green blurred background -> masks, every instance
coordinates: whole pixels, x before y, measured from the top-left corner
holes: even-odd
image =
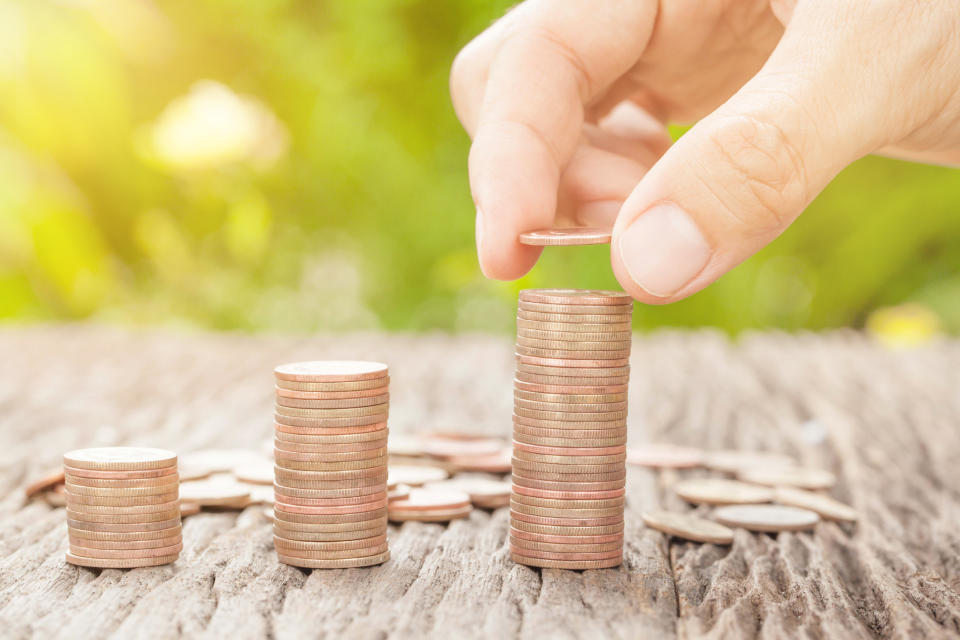
[[[515,283],[488,282],[477,269],[473,243],[474,218],[466,176],[468,140],[454,117],[446,89],[449,64],[460,47],[512,4],[510,0],[410,0],[294,1],[0,0],[0,318],[20,322],[78,319],[140,324],[182,324],[223,329],[298,331],[383,328],[511,331],[517,289],[538,286],[615,287],[606,247],[549,249],[530,275]],[[845,171],[783,238],[703,292],[676,305],[638,309],[637,326],[716,326],[733,333],[752,328],[821,328],[864,325],[873,310],[909,301],[934,312],[951,332],[960,327],[960,171],[868,158]]]

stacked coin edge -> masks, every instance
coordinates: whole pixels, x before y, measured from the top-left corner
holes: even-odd
[[[590,569],[620,566],[622,562],[626,442],[626,405],[631,339],[632,298],[623,292],[543,289],[521,291],[519,297],[513,427],[514,443],[510,539],[511,558],[519,564],[545,568]]]
[[[379,363],[352,361],[317,361],[282,365],[276,368],[274,543],[280,562],[304,568],[344,568],[377,565],[390,558],[387,540],[387,430],[389,375],[387,366]]]

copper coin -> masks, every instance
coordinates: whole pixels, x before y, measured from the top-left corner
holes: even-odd
[[[689,502],[696,504],[727,505],[732,504],[764,503],[772,501],[774,494],[771,488],[736,481],[716,478],[701,478],[681,481],[675,485],[674,489],[678,496]]]
[[[468,517],[474,508],[469,504],[462,507],[452,509],[438,510],[407,510],[391,509],[389,512],[389,521],[394,522],[416,521],[427,522],[445,522]]]
[[[263,461],[264,457],[261,453],[250,449],[234,448],[227,449],[207,449],[188,452],[180,457],[180,466],[198,472],[204,472],[208,475],[214,473],[229,472],[240,465],[255,464]]]
[[[296,513],[274,509],[275,522],[283,521],[289,523],[294,523],[298,525],[319,524],[360,523],[376,520],[387,514],[387,507],[368,511],[360,511],[353,513],[322,514],[318,513]],[[370,528],[367,524],[355,526],[357,528]]]
[[[494,480],[483,478],[460,477],[450,480],[442,481],[431,485],[430,489],[441,490],[453,490],[467,493],[472,503],[479,507],[478,503],[490,504],[489,499],[500,498],[505,498],[508,502],[511,490],[511,484],[503,480]]]
[[[70,545],[70,553],[78,557],[106,559],[132,559],[162,557],[178,554],[183,548],[182,541],[170,546],[157,548],[127,549],[106,549],[85,547]]]
[[[262,485],[269,485],[273,484],[274,478],[274,473],[273,464],[267,461],[258,463],[239,466],[232,470],[232,474],[237,480],[248,483]]]
[[[632,313],[632,304],[560,304],[531,302],[520,299],[518,303],[518,309],[531,312],[555,314],[580,315],[624,315]]]
[[[88,523],[121,525],[126,524],[138,525],[159,522],[165,522],[178,520],[180,516],[179,503],[174,503],[174,507],[163,511],[127,514],[119,513],[92,513],[84,511],[78,511],[68,508],[66,513],[68,520],[88,522]]]
[[[203,506],[244,507],[250,501],[250,491],[248,487],[236,482],[219,480],[215,479],[202,481],[183,483],[180,490],[180,497],[183,502],[198,504]]]
[[[570,526],[543,525],[531,523],[511,517],[510,525],[512,529],[539,535],[561,536],[566,537],[589,536],[623,535],[624,527],[624,522],[607,525],[582,527]]]
[[[574,570],[587,570],[609,568],[614,568],[622,565],[622,556],[619,556],[605,560],[573,560],[569,561],[555,560],[528,557],[517,553],[511,552],[511,558],[514,562],[528,566],[543,568],[550,568]]]
[[[162,494],[119,496],[97,496],[76,494],[66,491],[67,504],[86,505],[95,505],[109,507],[121,507],[143,505],[156,505],[178,500],[178,491],[175,486],[173,491]]]
[[[351,530],[337,532],[322,532],[299,531],[274,528],[274,534],[287,540],[294,542],[325,542],[329,543],[338,542],[354,542],[359,540],[363,540],[380,535],[385,535],[386,527],[386,520],[382,526],[373,529]]]
[[[572,362],[596,362],[600,366],[613,365],[629,359],[630,348],[617,350],[603,351],[583,351],[559,349],[549,349],[519,345],[515,347],[515,356],[520,357],[527,357],[543,359],[560,359]]]
[[[511,469],[511,451],[509,447],[505,447],[493,454],[473,455],[464,455],[451,457],[447,459],[447,463],[452,466],[455,470],[462,471],[472,471],[492,473],[508,473]]]
[[[282,461],[316,462],[326,464],[331,464],[353,462],[366,462],[378,458],[387,458],[387,447],[382,445],[377,448],[365,449],[350,451],[299,451],[283,448],[274,448],[274,457],[278,464]],[[283,466],[288,466],[284,462]]]
[[[526,531],[511,527],[510,532],[511,537],[521,540],[526,540],[534,542],[543,542],[553,544],[598,544],[619,543],[622,545],[624,539],[624,535],[622,531],[615,533],[599,535],[563,535],[536,533]]]
[[[177,498],[160,503],[140,505],[94,505],[74,502],[70,497],[67,497],[67,511],[89,515],[123,515],[152,514],[165,511],[174,511],[179,507]]]
[[[325,393],[330,392],[347,392],[380,388],[386,388],[389,384],[390,378],[388,375],[379,378],[375,378],[367,380],[361,380],[334,382],[301,382],[278,379],[276,381],[276,387],[280,389],[296,391]]]
[[[531,436],[516,428],[514,430],[514,439],[517,441],[540,446],[555,447],[576,447],[581,446],[595,448],[626,445],[626,435],[619,436],[611,438],[582,439],[564,438],[543,438],[535,436]]]
[[[329,551],[317,551],[300,549],[287,546],[282,543],[274,544],[277,552],[286,556],[297,557],[309,559],[336,560],[359,558],[381,554],[388,550],[388,544],[385,542],[374,546],[363,548]]]
[[[385,413],[367,416],[334,418],[313,418],[292,416],[275,413],[274,417],[276,429],[293,433],[324,435],[331,435],[371,431],[385,427],[387,417]],[[352,427],[368,427],[364,429],[349,429]],[[300,427],[300,430],[293,430],[288,427]],[[289,428],[279,428],[283,426]]]
[[[360,442],[336,444],[330,444],[324,443],[314,444],[295,442],[291,442],[275,439],[274,444],[275,448],[291,452],[308,453],[345,453],[367,451],[379,449],[386,450],[387,444],[387,438],[385,436],[378,440],[372,440]]]
[[[746,469],[758,467],[780,467],[795,466],[793,459],[787,455],[769,452],[734,450],[718,450],[706,452],[705,457],[705,466],[713,470],[734,474]]]
[[[567,554],[572,553],[603,553],[613,551],[623,551],[623,540],[613,542],[580,544],[572,543],[552,543],[521,538],[510,535],[510,546],[525,551],[532,551]]]
[[[281,396],[277,396],[276,401],[277,406],[292,408],[317,409],[346,409],[386,404],[389,402],[389,393],[384,393],[380,395],[360,398],[338,399],[315,399],[289,398]]]
[[[327,400],[337,400],[358,399],[374,397],[387,394],[389,387],[388,385],[351,390],[319,390],[315,391],[307,390],[289,389],[278,386],[274,388],[277,398]]]
[[[412,489],[409,485],[399,484],[388,490],[388,501],[392,502],[399,499],[408,497]]]
[[[534,322],[572,324],[581,323],[585,326],[600,324],[629,325],[632,321],[632,313],[602,314],[574,313],[544,312],[518,308],[517,315],[517,320],[536,321]]]
[[[568,517],[539,516],[522,512],[511,508],[511,518],[517,520],[533,524],[563,526],[584,527],[592,527],[619,524],[623,524],[623,514],[608,516],[603,516],[583,517],[572,514]]]
[[[388,479],[388,485],[393,486],[397,484],[404,484],[412,486],[419,486],[447,478],[449,474],[444,470],[438,467],[394,465],[388,467],[389,474]]]
[[[612,306],[621,305],[633,306],[634,300],[630,295],[623,291],[578,289],[524,289],[519,292],[518,299],[522,301],[553,304],[571,304],[608,305]]]
[[[74,450],[63,454],[64,466],[80,469],[107,471],[140,471],[154,469],[163,469],[177,466],[177,457],[175,453],[162,449],[139,447],[101,447]]]
[[[624,376],[598,378],[580,377],[566,377],[546,375],[541,375],[517,371],[515,375],[517,380],[529,383],[547,385],[626,385],[629,381],[629,376]]]
[[[533,426],[522,421],[525,419],[514,417],[514,434],[522,434],[524,443],[527,437],[544,437],[561,438],[575,442],[597,439],[612,438],[625,438],[627,434],[627,428],[624,423],[617,426],[594,429],[586,429],[576,428],[577,423],[561,423],[565,426],[558,428]],[[521,440],[515,437],[516,440]]]
[[[150,469],[138,471],[115,471],[83,469],[65,465],[64,468],[65,476],[68,480],[75,477],[80,478],[117,480],[133,480],[157,478],[177,475],[177,467],[175,466],[159,469]]]
[[[600,483],[625,479],[626,475],[625,470],[621,470],[613,472],[595,473],[559,473],[539,471],[534,472],[535,479],[545,481],[581,482],[584,483]],[[513,472],[514,480],[525,476],[529,477],[530,472],[524,469],[514,467]]]
[[[302,488],[325,489],[344,488],[354,486],[365,486],[385,481],[387,476],[385,468],[379,467],[372,467],[363,469],[344,471],[329,471],[325,472],[288,469],[280,466],[274,466],[276,483],[284,485]]]
[[[388,423],[384,422],[375,422],[359,425],[344,425],[329,427],[317,426],[289,425],[278,422],[274,424],[275,432],[295,435],[321,437],[356,435],[374,433],[386,430]],[[288,420],[299,420],[292,418],[284,418]],[[298,421],[303,422],[304,418]]]
[[[290,504],[284,502],[278,501],[274,503],[274,508],[275,514],[279,512],[308,515],[332,515],[364,513],[378,510],[387,506],[387,501],[386,496],[384,493],[382,497],[376,501],[359,504],[353,504],[338,506],[309,506]]]
[[[354,434],[332,435],[321,436],[308,434],[306,435],[289,433],[281,431],[275,431],[274,436],[276,441],[314,445],[326,444],[335,445],[347,445],[362,444],[367,442],[383,440],[388,437],[389,433],[388,429],[383,428],[375,430]]]
[[[718,523],[689,514],[664,511],[657,511],[653,512],[646,512],[642,515],[645,526],[675,537],[698,542],[726,545],[733,543],[733,531]]]
[[[385,486],[379,492],[364,495],[347,497],[317,498],[309,498],[294,496],[288,496],[276,493],[276,502],[293,505],[323,507],[330,506],[334,507],[339,506],[367,504],[374,503],[386,498],[387,494]]]
[[[154,549],[176,545],[182,543],[182,538],[179,534],[174,536],[153,539],[121,541],[115,540],[101,540],[79,537],[70,533],[69,538],[70,545],[72,549],[75,547],[97,549],[116,550]],[[78,555],[85,555],[81,553]]]
[[[555,385],[532,383],[514,379],[514,386],[516,391],[521,391],[538,393],[543,394],[566,395],[578,395],[585,394],[589,395],[608,394],[614,394],[623,395],[626,399],[626,393],[628,389],[628,385],[623,384],[599,386],[595,385],[565,385],[559,384]]]
[[[341,520],[328,518],[326,522],[312,522],[290,521],[279,518],[274,518],[274,531],[283,536],[289,538],[296,533],[309,534],[344,534],[348,532],[358,532],[357,538],[369,537],[369,534],[358,535],[368,530],[376,530],[379,534],[386,530],[387,522],[386,512],[378,517],[365,520]]]
[[[25,487],[24,492],[26,498],[30,498],[56,485],[64,483],[64,472],[61,466],[57,468],[47,471],[33,480]]]
[[[519,242],[526,245],[539,246],[569,246],[603,244],[609,244],[612,237],[612,231],[607,229],[584,227],[546,229],[522,233],[519,236]]]
[[[564,393],[546,393],[538,391],[528,391],[521,389],[514,389],[514,397],[530,401],[541,403],[564,404],[598,404],[621,403],[627,400],[626,392],[614,393],[573,393],[568,391]]]
[[[583,339],[572,341],[568,340],[538,339],[518,335],[515,344],[519,347],[524,347],[536,350],[554,350],[565,353],[585,353],[619,351],[629,352],[631,345],[631,340],[623,340],[603,339],[596,341],[590,341]],[[528,355],[541,355],[532,352]]]
[[[619,498],[625,496],[625,489],[621,488],[602,491],[553,491],[515,485],[511,488],[516,494],[547,499],[562,500],[601,500],[611,498]]]
[[[117,569],[126,568],[134,568],[165,565],[175,562],[180,554],[175,554],[167,556],[143,558],[121,559],[116,558],[111,559],[79,557],[67,552],[66,557],[66,561],[71,564],[80,566],[96,568],[113,568]]]
[[[596,365],[589,365],[580,360],[568,361],[547,360],[538,359],[542,362],[527,362],[531,357],[518,358],[517,371],[548,376],[560,376],[568,378],[589,377],[624,377],[629,375],[629,363],[613,365],[600,364]]]
[[[622,322],[608,322],[604,317],[604,322],[598,323],[584,323],[578,318],[568,322],[530,319],[517,317],[517,330],[545,331],[544,332],[574,333],[578,332],[604,334],[612,332],[632,333],[632,324],[629,320]]]
[[[275,406],[275,413],[279,416],[320,419],[357,418],[371,416],[383,416],[388,413],[389,405],[387,402],[374,405],[359,407],[340,409],[304,409],[293,407],[280,406],[280,405]]]
[[[95,489],[123,489],[146,488],[165,486],[179,483],[180,479],[179,474],[168,475],[155,478],[131,479],[116,480],[97,478],[89,478],[74,476],[69,473],[65,475],[65,485],[71,487],[83,487]]]
[[[514,414],[513,419],[514,424],[523,426],[550,430],[599,431],[606,433],[614,433],[621,429],[626,428],[626,418],[611,420],[551,420],[534,418]]]
[[[91,487],[72,483],[65,485],[65,491],[75,496],[86,496],[102,498],[115,497],[129,497],[162,495],[177,491],[180,483],[175,481],[157,485],[114,488],[104,487]]]
[[[379,457],[361,460],[328,463],[324,462],[305,461],[288,459],[286,455],[281,455],[278,451],[277,456],[277,465],[291,470],[311,471],[322,472],[337,472],[385,468],[387,463],[387,455],[381,455]]]
[[[199,504],[187,503],[180,503],[180,515],[181,519],[187,517],[199,514],[202,509]]]
[[[528,444],[514,440],[513,443],[514,449],[535,454],[561,456],[607,456],[624,454],[625,458],[626,446],[616,446],[593,448],[563,447],[547,447]]]
[[[390,554],[389,550],[381,554],[357,558],[341,559],[337,560],[331,559],[312,559],[293,556],[278,553],[278,559],[282,562],[289,565],[305,568],[326,568],[328,569],[370,566],[383,563],[389,560]]]
[[[560,461],[534,461],[521,458],[516,455],[524,452],[517,452],[511,461],[513,470],[554,473],[571,475],[584,474],[598,474],[612,472],[619,472],[624,469],[622,461],[615,460],[608,462],[594,464],[579,461],[571,462],[566,460]],[[568,457],[576,460],[576,457]],[[535,454],[524,454],[530,456]]]
[[[546,507],[535,506],[519,502],[516,496],[512,496],[510,506],[511,512],[528,515],[552,518],[599,518],[611,516],[622,516],[624,509],[624,504],[600,508],[570,508],[562,506]]]
[[[274,535],[274,544],[278,547],[308,551],[341,551],[363,549],[386,544],[387,540],[386,532],[381,534],[360,539],[333,541],[313,541],[293,540],[280,536]]]
[[[627,415],[627,409],[603,412],[582,412],[530,409],[519,406],[515,402],[514,414],[521,417],[526,417],[536,420],[566,422],[604,422],[620,420],[625,420]]]
[[[373,485],[347,488],[323,489],[306,489],[286,486],[278,484],[274,484],[274,491],[277,496],[286,496],[294,498],[317,499],[342,498],[351,498],[371,495],[384,491],[386,486],[385,482],[381,482]]]
[[[593,414],[621,412],[627,410],[627,405],[625,401],[605,403],[574,403],[552,402],[540,402],[514,397],[514,409],[522,409],[526,411],[563,412],[570,413]]]
[[[622,556],[622,548],[618,548],[612,551],[594,552],[558,552],[542,551],[517,547],[511,543],[510,548],[512,553],[522,554],[526,558],[537,558],[557,560],[603,560],[611,558],[618,558]]]
[[[388,368],[386,364],[376,362],[358,361],[343,361],[330,360],[326,361],[314,361],[293,363],[277,366],[274,371],[276,379],[300,382],[336,382],[366,380],[381,378],[388,375]]]
[[[181,521],[178,513],[176,517],[163,521],[132,523],[122,523],[94,522],[90,521],[73,519],[68,512],[67,524],[69,529],[78,530],[83,530],[99,532],[138,532],[153,531],[169,529],[180,526]]]
[[[742,470],[736,474],[739,480],[767,486],[784,486],[812,490],[827,489],[833,487],[836,483],[836,477],[828,471],[820,469],[805,467],[760,467]]]
[[[632,338],[632,333],[628,331],[593,332],[573,331],[546,331],[538,329],[517,328],[517,339],[544,341],[553,343],[570,344],[582,342],[600,342],[625,343],[629,344]]]
[[[422,436],[421,441],[422,450],[427,454],[435,457],[446,458],[458,456],[485,455],[496,454],[503,448],[504,444],[502,440],[487,437],[469,438],[461,438],[433,436]]]
[[[717,521],[728,526],[739,527],[754,531],[767,532],[796,531],[813,529],[821,518],[813,511],[794,507],[775,505],[753,505],[739,504],[717,508],[712,515]]]
[[[539,508],[564,510],[575,509],[586,509],[586,510],[623,508],[626,499],[622,496],[593,500],[591,499],[574,499],[570,498],[558,499],[545,498],[515,493],[510,497],[512,501],[519,505],[526,505]]]
[[[673,446],[675,445],[650,443],[631,448],[627,453],[627,460],[629,464],[651,468],[660,469],[671,468],[678,469],[695,468],[703,465],[704,458],[703,451],[697,448]]]
[[[433,510],[455,509],[470,504],[470,495],[463,491],[447,489],[422,488],[424,489],[413,489],[407,497],[394,501],[390,505],[391,510],[406,511]]]
[[[774,501],[780,504],[809,510],[815,512],[825,519],[846,522],[855,522],[858,517],[857,512],[851,507],[823,494],[787,487],[776,487]]]
[[[625,476],[617,480],[602,482],[552,481],[527,478],[513,473],[512,480],[515,486],[548,491],[559,491],[586,492],[619,490],[624,488],[625,484]]]
[[[515,449],[514,454],[515,459],[522,460],[529,462],[548,464],[578,466],[585,465],[594,466],[618,463],[622,464],[625,460],[626,456],[625,452],[619,454],[586,456],[562,455],[549,455],[530,453],[521,449]],[[564,469],[559,472],[565,472]]]
[[[100,541],[106,544],[113,542],[118,543],[141,542],[161,540],[171,538],[180,538],[182,531],[181,524],[165,529],[125,532],[98,531],[68,527],[68,537],[84,540]],[[91,543],[82,546],[96,546]]]

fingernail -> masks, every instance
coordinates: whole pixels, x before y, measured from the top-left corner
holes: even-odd
[[[482,254],[483,250],[484,230],[484,217],[482,212],[478,207],[476,211],[475,230],[475,238],[478,260],[481,271],[486,275],[483,265],[483,259]]]
[[[644,212],[621,234],[619,242],[620,257],[634,283],[653,296],[668,297],[677,292],[703,270],[711,256],[711,248],[693,220],[684,210],[672,203],[661,203]]]

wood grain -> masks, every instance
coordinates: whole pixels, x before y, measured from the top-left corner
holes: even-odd
[[[390,528],[391,562],[376,568],[310,572],[278,564],[271,544],[271,527],[256,507],[240,513],[204,513],[184,522],[184,551],[174,566],[127,571],[82,569],[65,564],[65,511],[22,499],[22,487],[38,472],[58,464],[62,451],[81,446],[124,444],[166,447],[182,452],[213,446],[256,447],[271,436],[272,366],[285,361],[328,358],[375,359],[391,364],[391,430],[459,430],[509,436],[513,369],[509,337],[349,335],[300,339],[65,326],[0,330],[0,488],[0,630],[10,638],[329,637],[711,638],[728,637],[891,638],[956,637],[960,625],[960,343],[947,341],[909,352],[887,352],[853,331],[814,335],[755,334],[733,343],[717,333],[663,333],[635,338],[630,396],[630,443],[656,439],[709,448],[750,448],[784,452],[838,474],[834,495],[859,509],[859,525],[820,524],[815,532],[766,536],[738,530],[731,548],[678,542],[643,527],[639,515],[646,508],[688,509],[669,489],[685,473],[629,470],[625,563],[620,569],[582,572],[530,569],[509,562],[507,510],[481,511],[448,526],[412,522]]]

